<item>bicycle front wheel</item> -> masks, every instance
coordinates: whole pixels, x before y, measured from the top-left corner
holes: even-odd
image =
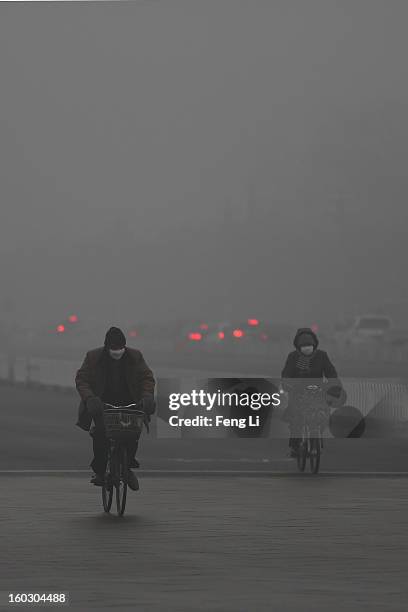
[[[113,487],[111,473],[111,461],[109,457],[105,474],[103,487],[102,488],[102,500],[104,511],[109,514],[112,505],[113,495]]]
[[[310,469],[313,474],[317,474],[319,470],[320,465],[321,449],[321,442],[319,437],[315,437],[310,439],[310,452],[309,456],[310,460]]]
[[[116,500],[117,512],[118,516],[123,516],[125,509],[126,505],[127,493],[127,481],[128,465],[127,448],[123,445],[120,449],[118,454],[119,462],[119,477],[116,483]]]
[[[113,496],[113,486],[108,473],[105,477],[105,481],[102,490],[102,499],[104,511],[109,514],[112,504]]]
[[[301,440],[298,447],[297,456],[297,464],[299,471],[304,472],[306,464],[307,453],[308,451],[308,446],[307,439],[302,439],[304,440]]]

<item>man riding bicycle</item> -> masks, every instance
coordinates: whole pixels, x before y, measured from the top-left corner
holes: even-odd
[[[141,402],[140,409],[145,412],[147,421],[154,410],[154,398],[155,380],[152,372],[146,363],[140,351],[126,346],[126,337],[118,327],[111,327],[106,333],[104,346],[87,352],[85,359],[76,374],[75,383],[81,399],[77,424],[81,428],[89,432],[93,439],[93,448],[94,456],[91,466],[94,472],[90,482],[97,486],[103,486],[108,454],[108,441],[105,434],[103,418],[103,408],[105,403],[124,406]],[[127,441],[130,468],[139,466],[135,456],[138,448],[138,440]],[[138,481],[134,473],[129,469],[127,480],[129,487],[134,490],[139,490]]]
[[[284,416],[285,420],[289,422],[290,436],[289,440],[290,456],[296,457],[300,441],[299,434],[296,428],[300,411],[302,407],[296,399],[301,393],[305,386],[303,379],[313,379],[317,382],[325,377],[329,382],[329,386],[334,398],[341,393],[341,385],[335,368],[325,351],[318,349],[319,342],[315,333],[309,328],[299,328],[293,342],[296,350],[289,353],[281,375],[284,386],[286,380],[290,380],[291,393],[289,399],[289,403]]]

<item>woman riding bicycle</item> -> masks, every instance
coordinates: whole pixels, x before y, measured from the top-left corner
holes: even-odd
[[[296,456],[300,440],[296,429],[298,421],[299,413],[303,408],[297,398],[305,387],[305,379],[309,379],[307,384],[311,383],[310,379],[315,379],[316,383],[322,383],[324,378],[328,380],[334,396],[341,392],[341,385],[335,368],[325,351],[318,349],[319,342],[315,333],[309,328],[299,328],[293,342],[296,350],[289,353],[281,375],[284,388],[285,382],[290,383],[285,387],[290,389],[289,403],[284,415],[284,420],[288,421],[290,432],[289,444],[291,457]]]

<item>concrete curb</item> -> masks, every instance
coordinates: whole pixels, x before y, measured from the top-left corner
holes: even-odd
[[[150,469],[145,470],[138,470],[136,475],[144,477],[207,477],[211,478],[218,477],[242,477],[273,478],[304,477],[313,475],[307,472],[304,473],[284,471],[250,470],[182,470]],[[17,476],[48,477],[52,476],[63,477],[90,477],[91,473],[89,470],[39,470],[0,470],[0,476]],[[370,472],[366,471],[362,472],[339,471],[323,472],[314,477],[337,478],[375,478],[379,479],[388,478],[408,478],[408,472]]]

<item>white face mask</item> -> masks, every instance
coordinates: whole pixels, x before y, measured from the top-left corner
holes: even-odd
[[[301,353],[305,355],[310,355],[312,354],[314,350],[314,346],[313,345],[310,345],[306,346],[302,346],[300,349]]]
[[[116,360],[120,360],[123,355],[125,351],[125,348],[121,348],[123,349],[115,350],[109,349],[109,353],[112,358]]]

